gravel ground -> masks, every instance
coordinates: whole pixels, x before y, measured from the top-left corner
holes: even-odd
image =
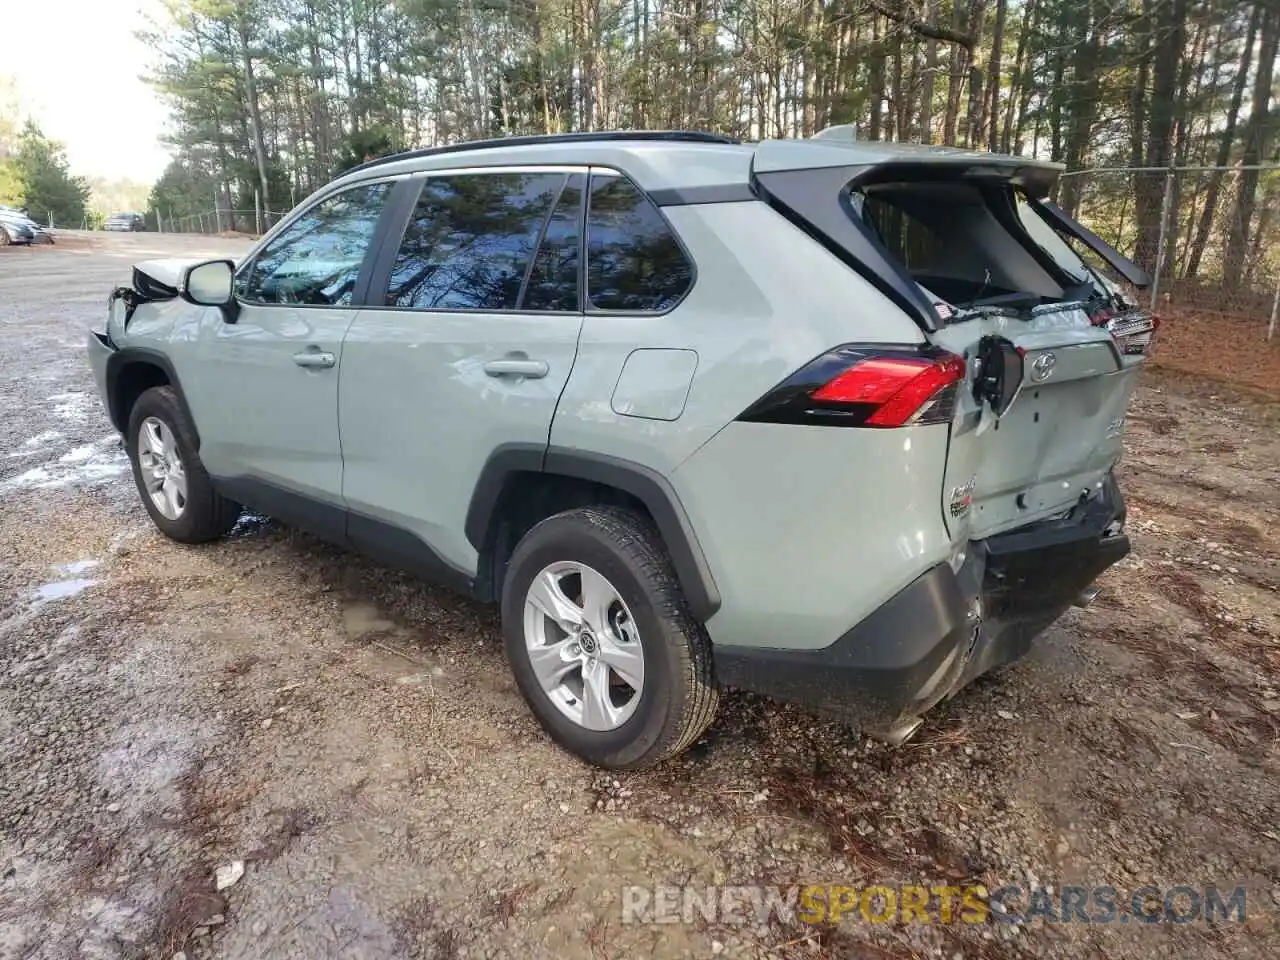
[[[586,767],[549,745],[523,706],[502,658],[495,613],[252,516],[223,542],[196,550],[165,541],[147,522],[82,357],[83,328],[134,259],[155,255],[236,255],[244,242],[147,236],[67,237],[55,248],[0,253],[0,958],[560,957],[616,960],[643,957],[1272,957],[1280,955],[1280,793],[1277,776],[1280,729],[1280,409],[1273,403],[1178,375],[1150,372],[1133,408],[1123,475],[1135,552],[1105,576],[1100,601],[1063,617],[1025,661],[977,684],[931,715],[917,739],[898,751],[869,743],[845,728],[759,698],[729,694],[715,726],[687,757],[651,772],[612,777]],[[837,926],[709,920],[657,925],[622,923],[622,888],[632,884],[855,884],[1114,885],[1123,897],[1143,884],[1247,887],[1247,921],[1143,924],[873,924],[851,918]],[[215,870],[243,863],[238,883],[217,891]]]

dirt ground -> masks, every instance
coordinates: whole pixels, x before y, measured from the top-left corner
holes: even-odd
[[[503,659],[494,612],[251,516],[224,542],[194,550],[166,541],[147,522],[82,357],[83,331],[132,260],[144,255],[235,255],[243,243],[140,235],[0,253],[0,958],[576,958],[776,957],[780,958],[1267,957],[1280,956],[1280,403],[1160,366],[1149,372],[1132,408],[1122,473],[1134,553],[1104,576],[1099,601],[1065,616],[1024,660],[939,707],[915,741],[895,751],[795,709],[731,692],[711,733],[684,758],[651,772],[609,777],[553,748],[523,706]],[[1141,885],[1246,888],[1247,920],[1222,923],[917,923],[809,925],[794,921],[623,924],[620,901],[628,884],[895,884],[1114,885],[1124,898]],[[214,871],[242,861],[243,877],[218,893]]]
[[[1228,314],[1221,315],[1171,305],[1161,310],[1162,325],[1159,336],[1160,348],[1154,359],[1157,366],[1203,379],[1226,383],[1271,399],[1280,399],[1280,329],[1271,342],[1266,339],[1268,320],[1260,316],[1247,318]]]

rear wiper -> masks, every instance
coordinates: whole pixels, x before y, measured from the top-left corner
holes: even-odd
[[[1080,281],[1087,284],[1094,290],[1095,296],[1100,293],[1106,306],[1119,309],[1122,305],[1117,293],[1112,291],[1100,272],[1089,263],[1088,259],[1075,250],[1074,243],[1079,241],[1071,235],[1059,232],[1059,236],[1078,258],[1088,274],[1088,279]]]
[[[963,309],[967,310],[972,309],[985,292],[990,284],[991,278],[991,273],[989,268],[984,268],[984,280],[982,284],[975,295]]]

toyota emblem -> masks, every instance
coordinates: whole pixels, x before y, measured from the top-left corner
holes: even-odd
[[[1032,364],[1032,373],[1031,377],[1033,381],[1040,382],[1046,380],[1052,375],[1056,362],[1056,357],[1054,353],[1050,352],[1046,352],[1037,357]]]

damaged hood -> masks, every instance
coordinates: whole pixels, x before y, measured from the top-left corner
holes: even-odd
[[[131,285],[117,287],[111,292],[108,302],[109,315],[107,332],[109,339],[117,341],[127,328],[136,310],[141,304],[173,300],[180,297],[184,273],[190,267],[206,261],[206,258],[165,258],[139,262],[133,266]]]

